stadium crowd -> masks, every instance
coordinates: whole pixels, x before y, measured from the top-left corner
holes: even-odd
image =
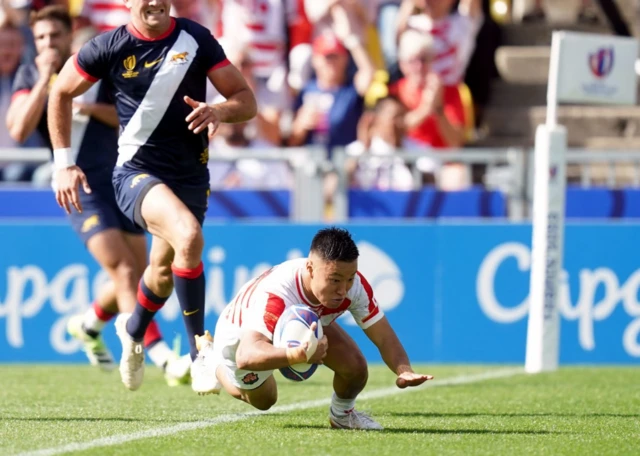
[[[229,59],[239,68],[255,92],[259,108],[258,116],[248,123],[223,125],[211,142],[211,188],[282,188],[291,186],[292,176],[288,164],[248,159],[215,162],[215,156],[236,155],[238,149],[249,149],[255,153],[275,147],[321,146],[330,160],[335,148],[345,148],[350,157],[368,154],[377,158],[365,162],[347,161],[350,183],[353,187],[404,190],[415,184],[411,169],[402,160],[391,157],[399,148],[414,155],[460,148],[472,142],[495,75],[494,53],[501,38],[494,0],[173,0],[172,15],[192,19],[208,27],[220,41]],[[129,13],[122,0],[0,0],[0,114],[6,119],[15,89],[11,87],[20,64],[39,62],[29,19],[31,11],[55,4],[67,7],[73,19],[72,48],[76,49],[94,35],[128,23]],[[469,180],[455,165],[445,165],[424,156],[415,161],[425,183],[456,189]],[[0,165],[0,181],[30,181],[35,185],[50,185],[50,167],[16,163]],[[17,137],[3,124],[0,128],[0,147],[46,147],[49,141],[36,132],[27,138]],[[325,192],[330,196],[338,183],[334,174],[327,173]],[[524,19],[533,20],[542,14],[544,3],[538,0],[532,14]],[[219,98],[211,86],[209,102]]]

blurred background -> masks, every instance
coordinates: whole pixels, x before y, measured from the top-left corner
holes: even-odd
[[[210,146],[211,197],[206,227],[209,326],[242,282],[274,263],[305,254],[310,238],[320,224],[333,223],[349,226],[362,250],[361,270],[371,277],[377,295],[414,359],[462,362],[521,362],[524,358],[530,254],[534,132],[546,116],[546,91],[552,30],[558,29],[637,37],[640,1],[626,0],[174,0],[173,15],[193,19],[209,28],[255,91],[260,113],[250,123],[222,126]],[[562,362],[634,362],[640,357],[638,292],[640,273],[635,263],[640,212],[640,111],[639,107],[559,106],[559,123],[568,127],[567,228],[561,311],[564,318],[561,357]],[[0,361],[81,360],[75,344],[64,335],[64,318],[90,304],[94,291],[105,278],[68,227],[50,189],[50,153],[38,132],[18,143],[3,122],[0,130],[0,296]],[[128,11],[120,0],[0,0],[0,114],[6,119],[18,66],[35,60],[36,50],[28,19],[30,12],[53,3],[67,6],[74,20],[74,41],[78,46],[94,35],[128,23]],[[181,334],[178,308],[174,300],[161,311],[166,332]],[[29,348],[26,328],[37,333],[51,349],[35,352]],[[426,324],[427,332],[416,331],[416,317]],[[208,102],[220,97],[211,86]],[[376,352],[368,349],[367,356],[376,360]]]

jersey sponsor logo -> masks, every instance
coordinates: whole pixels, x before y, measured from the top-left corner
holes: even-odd
[[[130,188],[134,188],[136,186],[143,180],[149,177],[150,177],[150,175],[145,173],[141,174],[139,174],[133,177],[132,181],[131,182]]]
[[[165,58],[163,57],[160,58],[155,60],[151,62],[145,62],[144,64],[144,68],[150,68],[154,66],[160,62]]]
[[[252,372],[251,372],[247,374],[242,378],[242,382],[247,385],[251,385],[257,382],[259,379],[258,375]]]
[[[84,221],[81,228],[81,232],[84,233],[88,232],[100,224],[100,220],[98,215],[92,215]]]
[[[133,70],[135,69],[137,61],[135,56],[133,55],[132,55],[128,57],[123,61],[123,64],[126,70],[122,75],[125,78],[134,78],[138,76],[140,72],[134,71]]]
[[[209,159],[209,149],[207,148],[205,148],[203,152],[200,154],[200,158],[199,159],[200,163],[205,165],[208,163]]]
[[[185,51],[186,52],[176,53],[171,56],[170,61],[171,63],[180,65],[184,64],[188,62],[187,57],[190,53]]]

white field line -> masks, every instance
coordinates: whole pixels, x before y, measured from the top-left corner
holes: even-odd
[[[221,424],[234,422],[265,414],[278,414],[330,405],[330,398],[316,400],[300,402],[287,405],[277,406],[266,412],[256,411],[241,413],[220,415],[209,420],[204,420],[193,422],[186,422],[175,425],[145,430],[133,433],[116,435],[84,442],[73,443],[61,446],[21,453],[15,456],[52,456],[67,453],[117,445],[146,438],[163,437],[183,432],[215,426]],[[477,374],[460,376],[448,379],[430,381],[417,388],[400,389],[393,387],[378,389],[363,393],[358,396],[358,400],[376,399],[420,390],[429,388],[473,383],[486,380],[504,378],[524,373],[523,368],[514,368],[489,371]]]

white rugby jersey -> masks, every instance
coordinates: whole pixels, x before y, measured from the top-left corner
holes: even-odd
[[[408,27],[422,32],[432,34],[436,55],[432,64],[432,68],[442,79],[444,85],[458,85],[463,79],[469,62],[475,47],[476,37],[484,20],[482,16],[474,17],[456,12],[442,19],[435,21],[423,14],[412,16],[408,22]]]
[[[352,286],[342,304],[336,310],[310,303],[304,294],[302,284],[302,275],[307,259],[303,258],[288,261],[275,266],[243,286],[233,300],[225,308],[220,317],[228,320],[231,324],[244,330],[254,330],[264,335],[271,341],[277,321],[287,307],[298,304],[306,304],[319,315],[323,326],[328,326],[345,312],[349,311],[362,329],[366,329],[380,320],[385,315],[378,305],[370,285],[361,273],[357,273]]]
[[[287,55],[287,30],[296,24],[299,19],[297,0],[223,0],[221,16],[221,36],[225,41],[229,40],[248,46],[250,59],[252,63],[254,74],[259,77],[269,77],[276,68],[285,67]]]

